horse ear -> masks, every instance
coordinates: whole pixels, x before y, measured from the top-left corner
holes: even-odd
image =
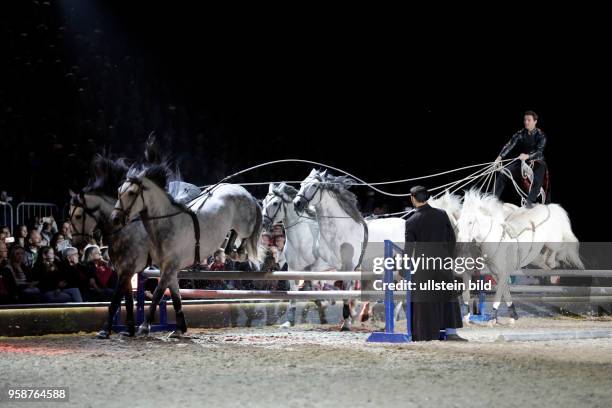
[[[269,186],[268,194],[269,194],[273,193],[274,187],[275,189],[275,185],[274,183],[270,183]]]
[[[310,173],[309,176],[313,176],[316,175],[317,171],[318,172],[317,170],[313,168]]]
[[[76,194],[72,189],[69,189],[69,196],[70,194],[71,198],[74,198],[78,196],[77,192]]]

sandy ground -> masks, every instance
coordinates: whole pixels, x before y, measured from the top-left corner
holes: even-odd
[[[242,406],[246,407],[271,406],[309,407],[328,406],[382,406],[523,407],[609,407],[612,400],[612,338],[584,340],[535,342],[495,342],[501,332],[557,331],[583,329],[612,329],[612,321],[559,318],[522,318],[512,327],[472,327],[460,330],[470,343],[433,342],[392,345],[365,343],[369,331],[338,332],[335,326],[304,325],[285,331],[271,327],[207,330],[193,330],[188,338],[174,340],[159,332],[148,338],[125,339],[117,335],[106,341],[92,339],[92,333],[18,338],[0,338],[0,385],[43,386],[70,386],[70,401],[66,403],[18,403],[11,406],[144,407],[159,406],[202,407]],[[10,406],[5,400],[0,405]]]

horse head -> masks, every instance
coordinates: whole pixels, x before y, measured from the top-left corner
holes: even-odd
[[[465,193],[463,205],[457,225],[458,232],[457,239],[460,242],[484,242],[493,238],[497,228],[503,224],[504,220],[503,205],[494,195],[482,194],[475,190],[470,190]]]
[[[324,181],[327,171],[323,171],[323,172],[313,169],[307,177],[302,182],[299,190],[296,196],[293,200],[293,203],[296,211],[302,212],[310,205],[316,205],[321,199],[321,183]]]
[[[262,204],[263,228],[269,230],[273,225],[281,223],[285,217],[285,205],[291,204],[293,199],[297,193],[296,189],[284,183],[276,185],[271,182],[267,196],[264,199]]]
[[[127,174],[127,178],[118,189],[118,198],[111,216],[111,222],[116,226],[122,226],[126,224],[128,220],[133,218],[148,211],[148,203],[151,201],[149,196],[160,188],[164,192],[171,172],[166,164],[153,164],[142,169],[140,166],[133,166]]]

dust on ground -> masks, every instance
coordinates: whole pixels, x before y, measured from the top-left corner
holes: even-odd
[[[368,327],[348,333],[338,331],[336,326],[303,325],[287,330],[271,327],[193,330],[183,339],[169,339],[166,333],[156,333],[147,338],[124,338],[115,334],[110,340],[95,340],[91,333],[15,338],[0,338],[0,385],[39,386],[70,386],[70,402],[59,406],[98,407],[135,407],[166,406],[170,407],[275,406],[308,407],[349,405],[354,406],[427,406],[431,405],[485,407],[525,406],[554,407],[581,406],[608,407],[612,398],[612,338],[531,342],[500,342],[495,340],[504,332],[519,332],[612,329],[612,319],[522,318],[513,326],[473,326],[459,330],[460,334],[471,341],[464,343],[437,341],[396,345],[367,343]],[[41,407],[40,403],[21,403],[17,406]]]

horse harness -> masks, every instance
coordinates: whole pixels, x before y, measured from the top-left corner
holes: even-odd
[[[138,186],[139,188],[139,193],[134,198],[127,208],[123,208],[123,204],[121,200],[118,200],[119,206],[115,206],[114,210],[121,212],[125,216],[129,215],[132,208],[140,196],[142,201],[143,207],[139,214],[143,222],[169,218],[182,214],[188,214],[193,222],[195,246],[194,247],[194,257],[193,266],[197,266],[201,263],[200,254],[200,225],[196,213],[190,209],[175,202],[173,198],[169,195],[168,196],[172,205],[178,209],[178,211],[168,214],[157,216],[149,216],[147,208],[144,201],[143,189],[142,181],[136,178],[128,178],[127,181]]]
[[[81,191],[76,197],[76,199],[73,198],[72,203],[73,209],[70,214],[69,219],[72,229],[76,232],[71,235],[74,236],[83,236],[86,238],[93,238],[92,234],[88,234],[84,233],[85,229],[86,218],[84,215],[82,218],[81,232],[79,232],[73,220],[74,215],[77,208],[82,208],[85,215],[88,215],[94,219],[95,223],[93,231],[95,231],[100,223],[100,221],[95,214],[100,208],[98,207],[92,208],[88,208],[85,195]]]
[[[532,231],[532,237],[529,250],[525,258],[526,260],[533,249],[533,245],[535,237],[536,228],[542,225],[550,219],[550,208],[546,205],[547,213],[547,217],[536,225],[533,221],[529,221],[530,226],[524,228],[513,236],[511,231],[508,226],[506,222],[512,214],[507,217],[502,225],[502,233],[499,240],[498,245],[494,252],[492,257],[494,257],[502,243],[502,241],[506,235],[512,240],[515,240],[518,246],[519,243],[518,238],[524,233],[528,231]],[[520,251],[517,251],[517,265],[521,265],[523,261],[520,256]],[[486,242],[488,235],[492,232],[493,222],[491,219],[491,224],[488,232],[485,238],[484,242]]]

